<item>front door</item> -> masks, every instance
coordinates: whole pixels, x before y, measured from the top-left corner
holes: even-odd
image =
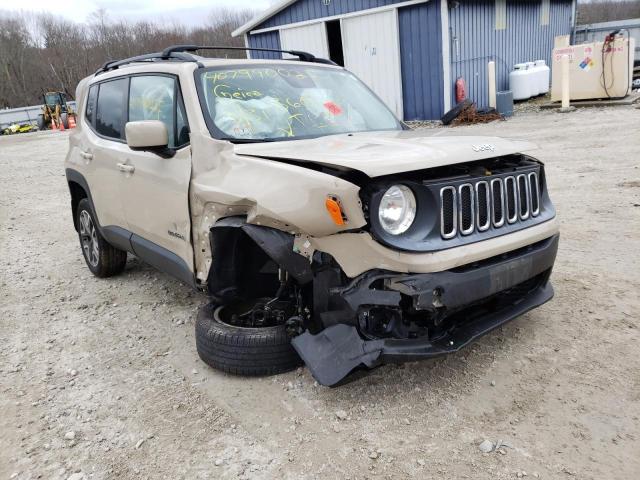
[[[175,151],[175,155],[169,159],[152,152],[128,150],[123,162],[121,189],[121,194],[129,230],[133,233],[131,241],[135,253],[145,261],[187,282],[192,281],[188,272],[193,272],[193,253],[191,245],[191,228],[188,196],[191,173],[191,150],[189,144],[188,128],[177,78],[171,75],[131,75],[128,100],[128,121],[161,120],[167,127],[169,138],[169,147]]]
[[[345,66],[349,70],[355,74],[373,90],[399,118],[403,118],[401,71],[399,53],[398,22],[396,9],[382,12],[351,17],[342,19],[342,36]]]

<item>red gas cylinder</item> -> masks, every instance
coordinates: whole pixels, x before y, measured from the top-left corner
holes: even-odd
[[[466,98],[466,87],[464,79],[462,77],[458,77],[455,83],[455,94],[456,102],[459,103],[465,100]]]

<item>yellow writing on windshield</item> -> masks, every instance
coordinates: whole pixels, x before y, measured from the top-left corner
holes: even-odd
[[[260,98],[264,95],[261,92],[256,90],[246,91],[238,87],[233,87],[229,85],[225,84],[218,84],[213,88],[213,92],[216,97],[235,99],[242,100],[254,98]]]
[[[349,128],[351,120],[345,109],[339,93],[324,84],[321,75],[315,72],[305,72],[297,69],[272,67],[274,68],[262,68],[219,70],[210,71],[203,74],[204,86],[213,101],[213,108],[228,132],[236,136],[243,137],[254,135],[271,137],[277,132],[286,137],[294,137],[298,135],[307,135],[316,130],[325,130],[333,128]]]
[[[222,81],[237,79],[247,79],[249,80],[282,77],[288,78],[305,79],[309,77],[301,71],[283,68],[269,69],[265,68],[263,69],[236,69],[220,71],[209,71],[204,74],[204,80],[211,81],[215,84]]]

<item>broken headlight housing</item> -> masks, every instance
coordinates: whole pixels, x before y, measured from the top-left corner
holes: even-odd
[[[397,184],[388,188],[381,198],[378,210],[378,219],[382,228],[388,233],[394,235],[399,235],[405,232],[410,228],[414,221],[416,216],[416,197],[410,188],[401,184]]]

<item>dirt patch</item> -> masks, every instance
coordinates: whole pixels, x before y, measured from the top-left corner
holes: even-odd
[[[638,109],[622,108],[583,110],[564,115],[548,111],[521,114],[507,121],[469,127],[439,129],[437,135],[499,135],[533,140],[542,147],[534,154],[546,162],[549,186],[561,223],[561,246],[553,277],[555,300],[499,329],[458,354],[428,362],[382,367],[356,382],[334,389],[319,387],[304,369],[270,378],[240,379],[211,370],[198,360],[192,338],[195,309],[207,299],[131,257],[124,275],[104,281],[93,277],[84,265],[72,224],[63,168],[68,136],[49,132],[0,138],[0,308],[0,478],[43,479],[359,478],[510,479],[526,474],[528,478],[630,479],[640,477],[640,297],[640,207],[640,190],[621,186],[640,176],[640,117]],[[485,454],[479,447],[484,440],[505,445]]]
[[[636,180],[638,181],[627,181],[619,184],[617,185],[621,187],[632,188],[640,188],[640,180]]]

